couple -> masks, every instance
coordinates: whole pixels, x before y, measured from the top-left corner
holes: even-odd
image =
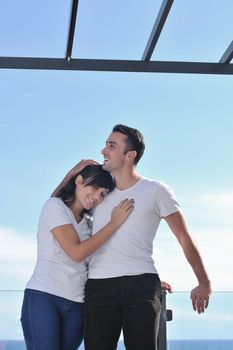
[[[156,350],[158,329],[161,307],[161,283],[152,258],[153,241],[161,219],[165,220],[180,244],[188,261],[197,277],[198,285],[191,292],[192,308],[199,313],[203,313],[208,304],[211,289],[210,282],[199,253],[190,236],[185,221],[173,192],[164,183],[139,176],[136,171],[136,166],[143,154],[145,146],[142,134],[136,129],[123,125],[115,125],[102,152],[105,161],[102,167],[93,161],[82,161],[69,172],[42,209],[38,232],[38,257],[34,272],[26,287],[22,309],[21,321],[28,350],[76,350],[82,341],[84,327],[85,350],[115,350],[122,329],[126,350]],[[93,208],[93,226],[89,212]],[[83,307],[84,293],[85,302]]]

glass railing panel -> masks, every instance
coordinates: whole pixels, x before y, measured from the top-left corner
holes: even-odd
[[[203,314],[199,314],[193,311],[190,297],[190,293],[184,292],[177,292],[166,296],[166,308],[172,310],[173,314],[173,320],[167,323],[167,349],[170,350],[223,350],[233,350],[233,335],[232,331],[233,327],[233,306],[231,301],[233,296],[233,292],[214,292],[211,297],[208,309]]]
[[[172,310],[173,320],[165,323],[167,340],[166,345],[158,350],[233,350],[233,308],[232,304],[233,292],[213,292],[209,307],[206,313],[199,315],[192,310],[191,301],[187,292],[176,292],[171,295],[167,294],[166,299],[166,310]],[[23,339],[23,335],[20,322],[20,315],[23,296],[23,291],[2,291],[0,293],[0,350],[26,350]],[[119,342],[117,350],[125,350],[122,339]],[[82,344],[79,350],[85,350]]]
[[[23,338],[20,321],[20,312],[22,301],[23,295],[23,291],[0,291],[0,331],[1,339],[16,340]]]

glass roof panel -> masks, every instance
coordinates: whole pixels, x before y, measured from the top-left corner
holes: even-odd
[[[0,40],[1,44],[0,49],[0,56],[13,56],[36,57],[65,57],[68,29],[70,17],[71,1],[55,0],[41,0],[37,1],[27,0],[13,1],[3,0],[0,4]]]
[[[89,0],[80,0],[78,10],[75,37],[74,42],[73,55],[75,58],[118,59],[125,59],[140,60],[142,55],[151,29],[160,7],[162,1],[147,0],[146,2],[139,0],[120,0],[116,1],[102,0],[97,1]]]
[[[181,61],[208,62],[218,62],[229,45],[232,41],[233,25],[232,14],[233,16],[233,1],[225,0],[206,0],[203,7],[203,0],[176,0],[173,4],[162,32],[156,47],[153,53],[151,60]]]

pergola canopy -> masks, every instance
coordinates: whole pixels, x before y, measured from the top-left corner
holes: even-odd
[[[79,3],[83,0],[72,0],[71,11],[68,28],[68,35],[66,47],[65,57],[21,57],[17,56],[11,57],[0,56],[0,69],[28,69],[63,70],[101,71],[132,72],[148,72],[171,73],[217,74],[233,75],[233,65],[231,61],[233,57],[233,40],[219,58],[219,62],[206,62],[178,61],[168,60],[164,61],[151,59],[163,31],[172,8],[176,5],[176,1],[172,0],[163,0],[147,42],[145,44],[145,48],[143,53],[139,59],[115,59],[93,58],[79,58],[73,56],[74,37],[79,35],[78,26],[79,22],[78,9]]]

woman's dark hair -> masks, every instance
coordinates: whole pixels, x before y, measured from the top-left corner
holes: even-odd
[[[76,186],[75,181],[78,175],[81,175],[83,179],[83,186],[88,186],[86,185],[107,189],[110,193],[115,187],[115,181],[111,174],[103,169],[102,165],[96,164],[88,165],[78,173],[70,179],[68,183],[59,190],[56,196],[62,199],[67,206],[71,206],[74,201],[75,197],[75,192]]]
[[[144,138],[142,133],[138,130],[134,128],[121,124],[116,124],[113,128],[112,132],[119,132],[125,135],[126,137],[125,143],[126,143],[125,151],[125,155],[128,151],[136,151],[137,155],[134,160],[134,164],[136,165],[138,163],[142,156],[144,152],[145,148]]]

